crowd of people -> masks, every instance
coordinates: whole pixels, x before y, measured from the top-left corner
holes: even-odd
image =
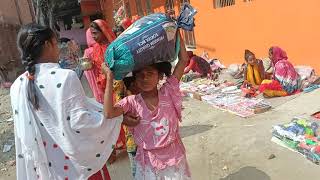
[[[184,146],[179,135],[179,122],[181,121],[182,99],[179,87],[179,81],[183,75],[191,71],[198,73],[200,77],[210,78],[213,72],[208,61],[186,50],[182,36],[178,33],[181,39],[179,56],[179,60],[172,72],[172,65],[168,62],[157,63],[133,72],[121,81],[114,81],[113,73],[105,63],[104,56],[108,45],[128,27],[132,22],[127,21],[113,29],[109,28],[106,21],[99,19],[92,22],[86,33],[88,47],[84,52],[84,58],[89,60],[92,66],[84,72],[96,101],[87,98],[77,75],[74,71],[61,68],[58,63],[59,59],[59,51],[57,38],[52,29],[36,24],[29,24],[22,27],[18,35],[18,45],[26,72],[17,78],[11,88],[11,97],[15,123],[16,154],[17,160],[17,179],[104,179],[110,179],[106,165],[107,161],[112,164],[116,159],[116,149],[127,149],[133,178],[138,180],[145,179],[149,180],[166,179],[186,180],[191,178]],[[269,49],[269,61],[257,59],[254,53],[249,50],[245,50],[243,70],[239,75],[244,79],[243,88],[253,88],[267,97],[285,96],[293,94],[299,91],[299,76],[287,56],[285,51],[275,46]],[[161,80],[165,80],[164,84],[158,89]]]
[[[104,54],[107,47],[125,28],[121,27],[114,28],[114,33],[104,20],[94,20],[87,32],[88,47],[85,51],[84,58],[90,59],[93,67],[84,72],[93,93],[96,102],[86,97],[77,74],[72,70],[61,68],[58,63],[59,57],[58,39],[52,29],[36,24],[29,24],[22,27],[18,35],[18,44],[23,64],[27,71],[16,79],[11,88],[12,107],[14,112],[17,166],[17,179],[110,179],[106,164],[108,159],[111,164],[114,160],[115,150],[119,148],[126,148],[131,162],[132,174],[135,179],[191,179],[184,146],[179,135],[179,123],[181,119],[181,109],[182,99],[179,88],[179,81],[183,75],[189,59],[182,37],[178,63],[171,74],[172,65],[168,62],[158,63],[134,72],[122,81],[113,81],[113,74],[104,62]],[[166,78],[166,83],[158,90],[159,81]]]

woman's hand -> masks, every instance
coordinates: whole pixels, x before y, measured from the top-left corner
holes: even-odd
[[[123,124],[125,124],[127,126],[132,127],[137,126],[140,122],[141,118],[139,117],[137,117],[131,114],[125,114],[123,118]]]
[[[250,83],[246,80],[244,80],[242,87],[244,88],[248,88],[246,87],[250,85]]]
[[[104,63],[102,65],[102,71],[104,75],[108,78],[114,79],[113,78],[113,73],[108,66]]]

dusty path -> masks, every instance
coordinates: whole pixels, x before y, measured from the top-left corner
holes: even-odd
[[[226,112],[215,109],[202,102],[190,99],[186,99],[184,103],[185,109],[183,115],[183,122],[181,126],[181,132],[187,151],[187,155],[194,180],[288,180],[317,179],[319,173],[320,167],[310,162],[300,155],[283,148],[271,142],[271,129],[273,125],[290,121],[293,116],[313,113],[320,110],[319,102],[320,100],[320,92],[319,90],[309,94],[304,94],[296,97],[280,98],[271,100],[272,104],[277,106],[269,112],[246,119],[241,118]],[[130,179],[129,163],[125,155],[113,165],[108,168],[113,180],[125,180]],[[5,173],[1,173],[0,179],[10,180],[14,179],[14,170],[10,169]],[[268,157],[273,154],[277,157],[268,161]]]
[[[209,106],[204,103],[190,99],[186,100],[184,104],[185,108],[181,130],[183,141],[187,150],[187,155],[194,180],[291,180],[314,179],[319,176],[320,167],[310,162],[300,155],[283,148],[271,142],[271,129],[273,125],[290,121],[293,116],[313,113],[320,110],[319,102],[320,100],[320,90],[309,94],[303,94],[299,96],[271,100],[272,104],[277,107],[266,113],[246,119],[238,117],[226,112],[222,112]],[[123,159],[110,168],[113,179],[118,180],[130,179],[130,174],[127,159]],[[268,161],[268,157],[273,154],[277,157]]]

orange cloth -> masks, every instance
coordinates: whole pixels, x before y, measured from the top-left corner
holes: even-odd
[[[252,65],[248,64],[247,67],[247,75],[246,73],[247,80],[250,84],[255,85],[260,85],[262,82],[261,76],[259,72],[259,69],[258,64]]]
[[[284,90],[283,90],[279,82],[274,80],[263,80],[259,89],[262,93],[263,91],[264,96],[269,97],[281,97],[286,96],[289,94]]]

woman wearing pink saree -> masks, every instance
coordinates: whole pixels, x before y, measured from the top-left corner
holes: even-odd
[[[271,97],[284,96],[291,95],[299,91],[299,80],[300,78],[294,67],[289,61],[287,55],[285,51],[279,47],[275,46],[274,46],[269,49],[269,56],[272,62],[272,65],[274,69],[272,80],[267,80],[263,81],[259,89],[261,93],[262,91],[266,97]]]
[[[88,69],[90,70],[86,70],[84,73],[86,77],[93,94],[96,100],[101,103],[103,102],[103,91],[100,91],[102,90],[98,88],[97,81],[93,69]],[[84,54],[84,58],[86,58],[90,60],[92,63],[93,59],[93,56],[94,46],[96,42],[95,41],[92,37],[91,31],[90,28],[86,31],[86,37],[88,48],[85,50]]]

